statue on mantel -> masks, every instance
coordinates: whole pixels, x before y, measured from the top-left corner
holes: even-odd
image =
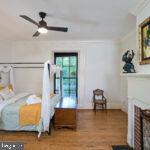
[[[122,61],[126,62],[125,63],[125,65],[123,67],[124,73],[135,73],[135,69],[133,64],[132,61],[134,57],[135,53],[134,55],[133,49],[132,51],[128,50],[129,51],[125,52],[122,58]]]

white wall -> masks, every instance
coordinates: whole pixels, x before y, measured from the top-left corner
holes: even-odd
[[[11,50],[12,46],[11,42],[6,42],[0,41],[0,62],[11,62],[11,57],[12,59],[11,55],[12,56]]]
[[[79,99],[79,108],[92,108],[92,89],[99,88],[104,89],[107,99],[108,97],[108,102],[109,108],[121,108],[120,95],[120,81],[119,68],[120,64],[119,57],[119,50],[118,43],[113,41],[55,41],[47,42],[49,41],[39,42],[34,41],[30,42],[12,42],[12,62],[43,62],[52,58],[53,51],[71,52],[75,51],[79,53],[79,83],[78,87]],[[15,76],[16,88],[17,92],[27,91],[30,92],[41,93],[42,85],[42,69],[15,69]]]
[[[128,49],[132,49],[134,50],[136,54],[133,62],[135,65],[136,71],[139,73],[150,73],[150,64],[143,65],[139,65],[139,59],[140,61],[139,55],[140,57],[139,53],[138,38],[138,28],[139,24],[141,24],[144,20],[150,16],[150,3],[145,6],[147,7],[144,7],[142,11],[137,14],[136,25],[134,30],[129,33],[123,38],[122,39],[121,41],[122,53],[120,57],[121,58],[123,53]],[[127,77],[122,76],[121,79],[121,98],[123,105],[122,109],[126,112],[127,112]],[[121,66],[123,66],[123,63],[121,63]],[[121,71],[122,73],[122,68]]]

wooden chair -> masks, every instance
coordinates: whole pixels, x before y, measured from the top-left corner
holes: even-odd
[[[94,109],[95,113],[96,111],[97,106],[101,106],[102,109],[107,109],[107,100],[104,96],[104,91],[99,89],[97,89],[93,91],[93,97]]]

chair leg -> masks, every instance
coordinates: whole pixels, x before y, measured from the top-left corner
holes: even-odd
[[[104,109],[104,105],[102,103],[102,111]]]
[[[94,102],[94,110],[96,113],[96,104]]]
[[[107,109],[107,103],[105,103],[105,109]]]

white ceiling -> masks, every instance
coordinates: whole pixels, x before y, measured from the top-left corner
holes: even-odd
[[[123,36],[131,30],[132,30],[135,25],[135,17],[130,14],[130,9],[136,4],[138,0],[0,0],[0,40],[32,40],[32,34],[36,31],[37,27],[34,25],[19,17],[19,15],[26,15],[38,21],[40,20],[37,12],[44,11],[50,15],[46,19],[49,26],[61,26],[68,27],[69,29],[68,33],[65,33],[53,31],[49,31],[48,34],[40,36],[39,39],[42,40],[46,39],[47,40],[88,40],[111,39],[115,39],[119,38]]]

